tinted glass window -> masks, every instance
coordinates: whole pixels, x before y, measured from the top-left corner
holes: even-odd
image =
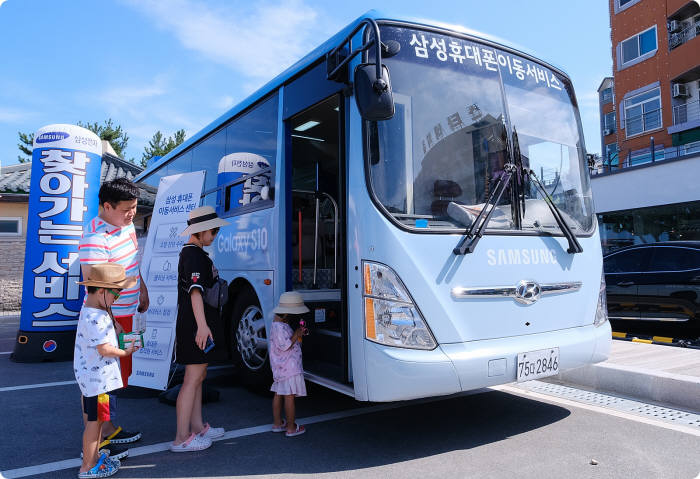
[[[191,151],[187,151],[177,157],[173,160],[168,163],[166,167],[166,174],[163,176],[168,176],[177,174],[186,173],[192,171],[192,167],[191,160],[192,155]]]
[[[278,94],[275,95],[231,123],[226,129],[225,155],[218,162],[217,186],[224,186],[224,197],[220,199],[220,204],[226,212],[246,207],[254,208],[272,205],[272,188],[275,182],[273,178],[277,148]]]
[[[650,248],[639,248],[625,251],[611,255],[604,260],[604,269],[606,273],[620,273],[641,272],[645,271],[648,263],[648,258],[650,254]]]
[[[225,156],[226,138],[226,131],[223,129],[217,133],[209,137],[197,145],[192,152],[192,171],[204,170],[206,173],[204,190],[205,192],[216,188],[219,162]],[[202,204],[216,207],[217,194],[209,194],[204,197]]]
[[[649,270],[654,271],[679,271],[700,268],[700,251],[686,248],[676,247],[655,247]]]

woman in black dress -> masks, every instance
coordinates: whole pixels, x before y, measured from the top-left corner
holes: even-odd
[[[218,278],[218,273],[207,253],[203,248],[212,244],[220,227],[230,223],[219,218],[212,207],[204,206],[194,210],[189,214],[188,226],[182,234],[189,235],[189,239],[181,251],[178,266],[178,311],[176,329],[176,362],[185,365],[185,376],[176,402],[177,428],[176,438],[169,448],[174,452],[185,452],[206,449],[211,445],[211,440],[224,434],[223,428],[212,428],[202,420],[202,383],[206,375],[208,360],[205,350],[209,341],[215,341],[211,327],[220,320],[218,309],[204,302],[205,290],[212,287]]]

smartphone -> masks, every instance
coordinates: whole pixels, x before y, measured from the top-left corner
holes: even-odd
[[[205,347],[203,351],[204,353],[208,353],[210,351],[214,348],[215,344],[211,337],[208,337],[207,340]]]

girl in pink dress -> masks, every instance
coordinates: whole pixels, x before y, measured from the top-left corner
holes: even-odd
[[[303,375],[302,356],[300,340],[305,331],[300,327],[294,332],[287,322],[288,316],[306,313],[310,310],[305,306],[301,295],[296,292],[286,292],[281,295],[278,306],[272,311],[275,315],[270,330],[270,347],[269,354],[273,378],[273,383],[271,389],[275,394],[273,401],[273,432],[286,432],[287,438],[305,433],[305,428],[295,423],[295,396],[306,396],[306,389]],[[284,401],[286,421],[282,417],[282,405]]]

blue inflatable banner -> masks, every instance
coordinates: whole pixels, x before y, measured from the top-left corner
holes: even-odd
[[[85,290],[76,283],[80,280],[80,264],[78,256],[78,247],[85,223],[98,214],[98,195],[100,184],[102,146],[100,138],[90,131],[74,125],[55,124],[41,128],[35,134],[32,157],[31,178],[20,326],[13,356],[16,361],[72,358],[74,335]]]

